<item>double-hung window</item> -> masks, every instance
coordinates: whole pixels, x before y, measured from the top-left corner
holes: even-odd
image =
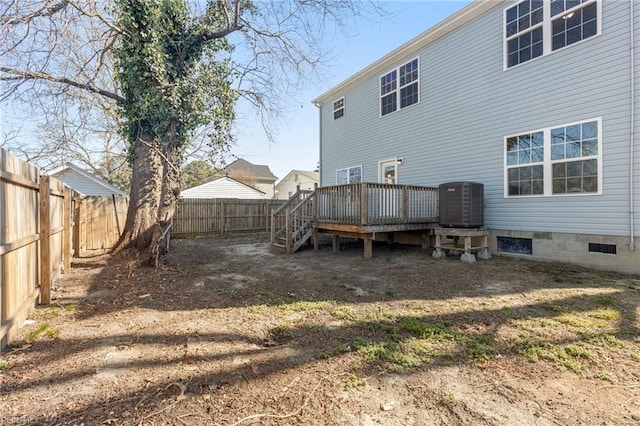
[[[362,182],[362,166],[347,167],[349,168],[338,169],[336,172],[336,183],[339,185],[353,183],[358,183]]]
[[[380,111],[381,117],[399,109],[402,109],[419,102],[419,60],[416,58],[410,61],[380,77]]]
[[[505,68],[509,68],[566,47],[599,34],[601,30],[601,0],[525,0],[504,10],[505,52]]]
[[[345,114],[345,98],[343,97],[333,102],[333,119],[335,120],[344,116]]]
[[[540,196],[574,194],[596,194],[602,191],[602,141],[601,118],[552,127],[505,137],[505,195],[509,197],[518,196]]]

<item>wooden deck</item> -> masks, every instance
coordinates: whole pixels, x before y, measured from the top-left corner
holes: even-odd
[[[358,238],[364,241],[366,257],[372,257],[372,244],[374,240],[392,240],[395,233],[415,233],[429,236],[438,221],[438,188],[429,187],[372,183],[359,183],[316,188],[312,193],[301,191],[292,197],[291,203],[283,206],[272,215],[273,224],[272,244],[282,247],[290,254],[312,237],[317,248],[317,233],[333,234],[334,250],[338,247],[340,237]]]

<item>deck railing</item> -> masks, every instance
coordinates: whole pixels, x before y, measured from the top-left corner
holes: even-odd
[[[434,222],[438,221],[438,188],[429,187],[373,183],[358,183],[317,188],[316,193],[316,221],[323,222],[366,225]]]

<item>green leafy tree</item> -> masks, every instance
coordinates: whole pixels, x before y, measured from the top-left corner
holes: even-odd
[[[181,171],[182,183],[183,188],[191,188],[200,185],[209,181],[215,173],[215,169],[208,162],[200,160],[195,160],[183,166]]]

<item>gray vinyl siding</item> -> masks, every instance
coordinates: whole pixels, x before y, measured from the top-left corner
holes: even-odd
[[[621,235],[629,234],[630,35],[628,2],[604,1],[602,8],[603,14],[601,35],[505,71],[503,67],[503,10],[514,2],[498,6],[377,74],[359,85],[337,95],[345,97],[346,115],[335,121],[332,117],[332,102],[323,103],[321,114],[321,165],[323,186],[335,185],[335,170],[362,164],[364,182],[378,181],[378,161],[402,156],[404,161],[398,168],[398,183],[436,186],[444,182],[466,180],[482,182],[485,186],[485,225],[494,229]],[[558,196],[515,198],[504,198],[504,136],[598,117],[602,118],[602,148],[603,174],[602,195]],[[383,117],[379,115],[379,76],[417,56],[420,60],[420,103]],[[636,190],[636,206],[640,201],[640,191]],[[640,224],[640,212],[636,212],[636,223]],[[636,149],[636,160],[640,159],[639,145]],[[640,177],[636,176],[637,188],[640,187]]]

